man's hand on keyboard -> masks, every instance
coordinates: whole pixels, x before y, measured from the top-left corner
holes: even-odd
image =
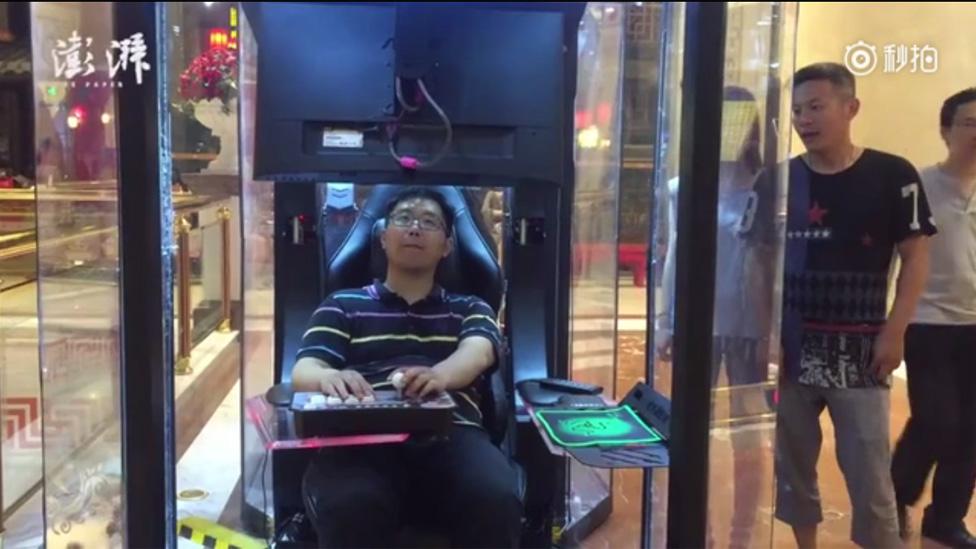
[[[328,369],[322,373],[320,380],[320,388],[324,395],[338,397],[344,400],[351,394],[360,399],[374,394],[371,386],[359,372],[349,369],[342,370]]]
[[[401,369],[397,371],[403,373],[403,395],[409,398],[424,398],[436,396],[446,391],[446,387],[447,383],[442,374],[433,368],[418,366]]]

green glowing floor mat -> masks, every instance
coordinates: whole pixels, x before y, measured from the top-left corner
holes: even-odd
[[[575,448],[635,445],[646,445],[662,442],[663,438],[658,432],[646,424],[629,405],[624,405],[619,407],[604,409],[540,409],[535,411],[536,418],[546,431],[553,443],[565,448]]]

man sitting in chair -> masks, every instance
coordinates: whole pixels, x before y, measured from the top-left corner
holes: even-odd
[[[409,511],[449,535],[455,547],[515,547],[519,542],[522,512],[515,470],[482,427],[475,382],[497,361],[500,336],[493,309],[477,297],[450,294],[435,284],[435,272],[440,261],[452,252],[453,213],[439,193],[421,188],[406,188],[390,203],[381,240],[388,264],[386,280],[361,289],[340,291],[329,296],[311,316],[291,379],[295,391],[320,391],[328,396],[365,398],[373,394],[373,386],[388,382],[396,372],[403,372],[403,396],[422,399],[449,390],[458,406],[455,424],[446,439],[425,442],[323,449],[310,466],[303,480],[304,499],[322,547],[392,547]]]

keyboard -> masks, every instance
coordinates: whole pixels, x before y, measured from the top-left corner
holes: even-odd
[[[446,393],[432,399],[417,401],[401,398],[396,391],[382,391],[376,391],[372,401],[360,401],[354,397],[345,401],[336,398],[329,399],[320,393],[295,393],[290,407],[293,413],[296,435],[300,438],[378,434],[409,433],[442,434],[449,430],[453,421],[453,413],[457,407],[452,397]]]

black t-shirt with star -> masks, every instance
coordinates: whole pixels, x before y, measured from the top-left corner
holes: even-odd
[[[896,244],[916,235],[933,235],[936,231],[920,178],[914,167],[904,158],[868,148],[850,168],[835,174],[816,173],[799,157],[790,162],[787,204],[783,325],[782,335],[786,373],[803,384],[824,387],[870,387],[887,384],[887,380],[876,380],[868,371],[874,339],[886,320],[889,280]],[[775,204],[776,186],[772,178],[764,177],[756,184],[760,203]],[[773,234],[773,207],[765,207],[756,214],[764,214],[761,232]]]

